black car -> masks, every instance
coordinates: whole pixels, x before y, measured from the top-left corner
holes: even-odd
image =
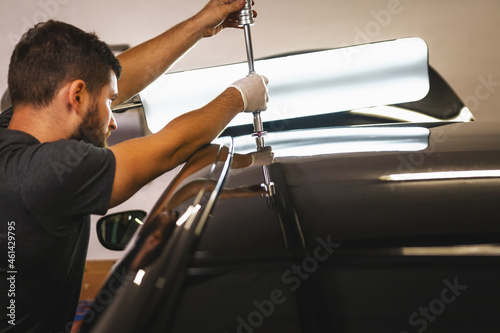
[[[500,124],[462,120],[467,108],[441,77],[425,63],[428,91],[424,97],[414,101],[398,101],[382,108],[339,110],[264,122],[266,148],[256,153],[250,125],[240,124],[229,127],[219,140],[197,152],[168,186],[146,218],[139,212],[126,212],[105,217],[98,223],[98,232],[104,245],[115,250],[127,247],[127,254],[116,266],[88,312],[82,332],[396,332],[497,332],[499,327],[500,265],[498,241],[500,232]],[[387,109],[431,116],[433,121],[411,122],[377,114],[377,110]]]

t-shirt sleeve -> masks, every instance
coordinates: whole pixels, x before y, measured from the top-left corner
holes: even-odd
[[[22,195],[24,203],[35,219],[46,228],[56,234],[72,228],[68,224],[79,220],[82,216],[90,214],[105,214],[109,207],[115,171],[115,157],[111,150],[104,148],[99,148],[84,142],[73,140],[62,140],[54,142],[46,143],[32,146],[24,152],[19,160],[19,177]]]

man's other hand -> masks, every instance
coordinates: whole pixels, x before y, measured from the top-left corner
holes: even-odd
[[[194,18],[200,20],[200,24],[204,27],[203,37],[210,37],[215,35],[227,27],[238,28],[237,13],[244,8],[246,1],[244,0],[210,0],[207,4]],[[254,17],[257,17],[257,12],[253,11]]]
[[[269,97],[267,87],[269,81],[266,76],[254,74],[254,75],[248,76],[233,83],[230,87],[236,88],[240,92],[244,105],[243,112],[250,112],[263,111],[267,110],[267,102],[269,101]]]

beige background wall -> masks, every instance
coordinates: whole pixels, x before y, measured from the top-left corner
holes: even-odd
[[[429,44],[431,64],[444,76],[475,114],[478,120],[500,120],[500,64],[500,0],[363,0],[256,0],[255,8],[259,13],[258,21],[252,29],[255,56],[259,57],[299,50],[336,47],[368,41],[375,41],[412,36],[422,37]],[[67,21],[86,30],[94,30],[110,44],[127,43],[134,45],[161,32],[198,11],[207,0],[10,0],[0,0],[0,92],[5,90],[9,57],[17,38],[33,23],[51,18]],[[173,69],[183,69],[246,60],[243,36],[240,31],[226,31],[215,38],[203,41],[177,64]]]

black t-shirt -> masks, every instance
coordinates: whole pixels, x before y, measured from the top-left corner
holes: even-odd
[[[6,129],[11,117],[11,110],[0,114],[0,220],[1,230],[0,293],[1,305],[0,332],[33,332],[50,333],[69,332],[77,307],[85,262],[90,231],[90,214],[105,214],[109,205],[115,169],[114,155],[109,149],[99,148],[77,140],[61,140],[43,144],[27,133]]]

